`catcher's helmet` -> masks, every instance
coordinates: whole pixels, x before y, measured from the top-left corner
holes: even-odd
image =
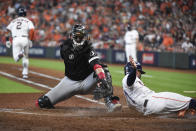
[[[26,16],[26,9],[23,7],[19,7],[17,10],[18,17],[19,16]]]
[[[84,43],[85,39],[84,39],[87,35],[86,29],[85,26],[84,26],[80,24],[77,24],[73,26],[71,34],[73,40],[73,44],[75,44],[72,46],[77,47],[82,46]]]
[[[130,62],[129,62],[125,65],[124,70],[125,75],[129,73],[133,70],[133,68]],[[145,74],[146,72],[143,71],[142,68],[141,64],[138,62],[136,62],[137,69],[141,74]]]

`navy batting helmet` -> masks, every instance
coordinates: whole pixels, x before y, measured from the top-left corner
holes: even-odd
[[[17,10],[18,17],[19,16],[26,16],[26,9],[23,7],[19,7]]]
[[[131,25],[129,23],[127,26],[127,30],[130,31],[131,29]]]
[[[133,68],[130,62],[129,62],[125,65],[124,70],[125,75],[129,73],[133,70]],[[142,67],[140,63],[138,62],[136,62],[137,70],[140,71],[141,74],[145,74],[145,73],[142,69]]]

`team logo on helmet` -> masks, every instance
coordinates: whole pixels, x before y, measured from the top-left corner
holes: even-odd
[[[19,7],[17,10],[18,17],[19,16],[26,16],[26,9],[23,7]]]
[[[73,60],[74,58],[74,54],[70,54],[69,57],[70,60]]]

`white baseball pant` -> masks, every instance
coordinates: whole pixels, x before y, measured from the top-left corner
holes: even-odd
[[[24,54],[23,58],[22,59],[23,70],[22,73],[24,75],[28,75],[28,71],[29,59],[28,60],[29,46],[28,41],[29,41],[27,37],[14,37],[13,40],[12,44],[13,43],[12,51],[13,55],[13,60],[14,58],[15,62],[18,62],[19,60],[19,54],[23,52]]]
[[[127,62],[131,61],[129,60],[129,56],[132,56],[133,59],[135,59],[133,60],[137,62],[137,52],[136,45],[134,44],[126,44],[125,47],[125,49],[127,61]]]
[[[93,74],[95,73],[91,73],[86,79],[79,81],[75,81],[70,79],[66,76],[62,79],[58,85],[57,85],[52,89],[44,96],[47,96],[50,100],[52,105],[54,105],[59,102],[67,99],[77,94],[81,94],[83,95],[87,94],[91,94],[92,92],[96,87],[97,79],[93,77]]]

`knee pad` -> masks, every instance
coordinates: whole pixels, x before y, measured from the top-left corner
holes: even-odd
[[[196,99],[191,99],[189,106],[189,109],[195,109],[196,111]]]
[[[41,108],[45,108],[50,109],[55,107],[51,104],[51,102],[47,96],[41,96],[37,101],[38,106]]]

